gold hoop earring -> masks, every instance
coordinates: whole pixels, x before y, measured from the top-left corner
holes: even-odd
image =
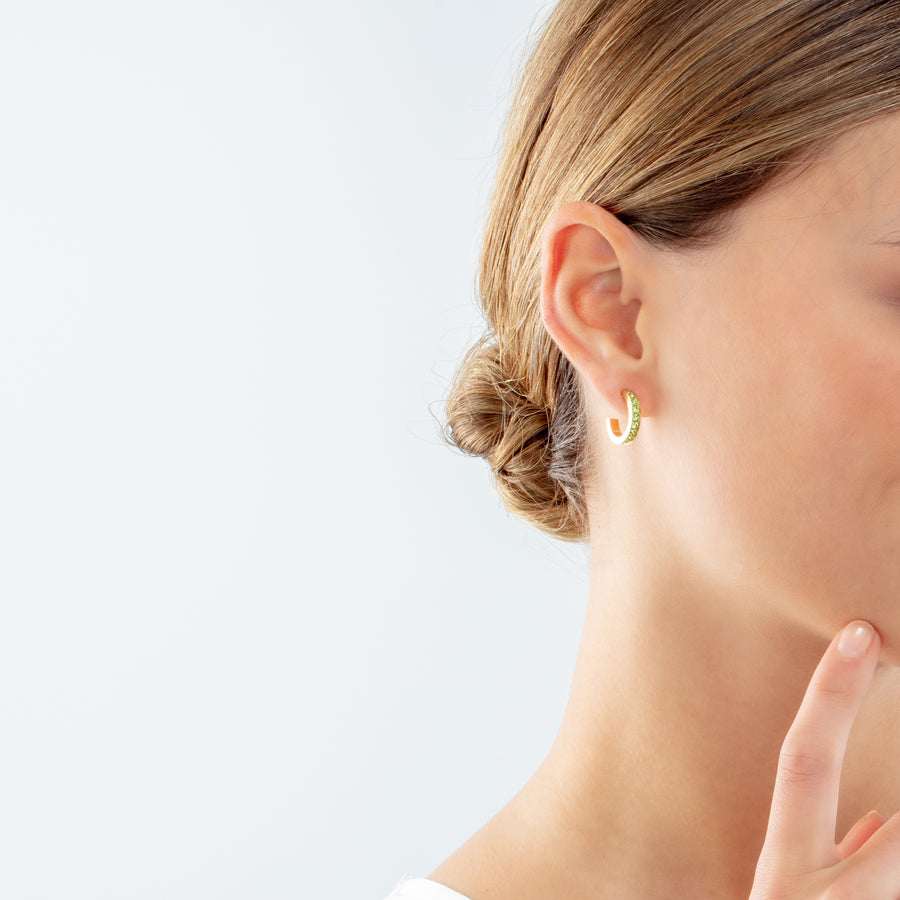
[[[607,418],[607,430],[611,440],[615,444],[625,444],[634,440],[640,426],[641,414],[640,405],[637,397],[632,391],[625,389],[620,392],[627,403],[629,420],[628,427],[623,434],[618,419]]]

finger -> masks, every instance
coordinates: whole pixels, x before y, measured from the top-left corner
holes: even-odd
[[[842,881],[854,889],[846,891],[846,896],[882,898],[893,900],[900,898],[900,864],[897,859],[900,855],[900,813],[896,813],[882,825],[856,853],[840,863],[841,867],[847,867],[842,874]],[[835,892],[834,896],[845,896]]]
[[[855,621],[846,626],[832,641],[815,670],[797,714],[782,745],[767,833],[761,857],[782,871],[799,867],[818,869],[835,863],[835,831],[840,773],[850,730],[872,678],[880,649],[880,637],[868,622]]]
[[[876,810],[872,810],[854,824],[836,848],[840,858],[845,859],[858,851],[866,842],[886,821]]]

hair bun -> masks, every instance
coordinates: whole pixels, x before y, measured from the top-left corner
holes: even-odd
[[[489,462],[495,486],[507,508],[553,536],[572,541],[585,540],[583,504],[571,504],[565,478],[560,479],[559,474],[570,470],[554,448],[551,411],[528,396],[521,379],[506,370],[501,360],[500,343],[495,335],[486,334],[467,353],[457,369],[446,406],[447,422],[444,432],[446,441],[468,455],[481,457]]]

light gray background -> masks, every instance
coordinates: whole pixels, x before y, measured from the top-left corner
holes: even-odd
[[[486,464],[447,449],[438,436],[448,381],[460,356],[482,330],[473,295],[477,249],[501,120],[525,42],[550,5],[509,0],[324,3],[252,2],[4,2],[0,20],[0,592],[0,897],[19,898],[296,898],[381,900],[403,875],[425,875],[509,800],[546,755],[564,708],[587,596],[586,550],[550,540],[506,513],[492,489]]]

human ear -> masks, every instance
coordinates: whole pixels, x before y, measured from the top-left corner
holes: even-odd
[[[541,272],[541,317],[544,325],[562,352],[611,408],[620,416],[627,407],[620,391],[626,388],[634,392],[640,401],[642,416],[653,416],[655,392],[638,329],[638,317],[646,284],[644,269],[648,261],[648,253],[639,236],[608,211],[591,202],[570,202],[556,210],[545,222],[542,239]]]

